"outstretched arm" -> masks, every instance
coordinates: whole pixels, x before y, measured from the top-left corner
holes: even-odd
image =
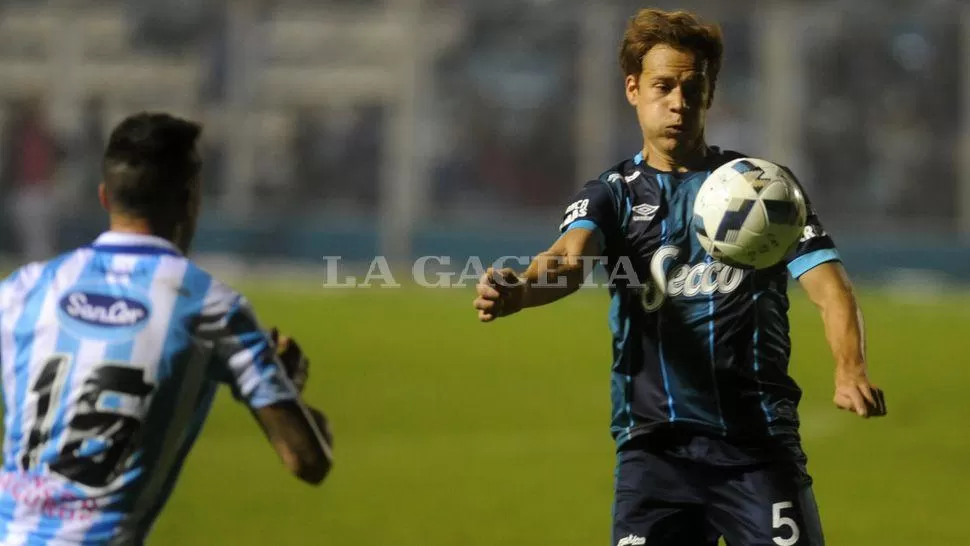
[[[473,302],[481,321],[488,322],[502,316],[507,316],[525,308],[541,306],[554,302],[574,292],[581,286],[593,263],[592,257],[596,256],[600,249],[597,231],[584,228],[576,228],[566,232],[546,251],[538,255],[523,274],[517,274],[510,269],[496,270],[489,268],[482,277],[477,286],[478,298]]]
[[[327,421],[321,412],[307,405],[300,399],[294,399],[251,410],[253,415],[284,465],[292,474],[301,480],[312,485],[320,485],[330,472],[332,464],[331,440]]]
[[[246,299],[221,283],[213,283],[205,299],[196,327],[196,335],[213,345],[212,373],[214,378],[229,385],[236,399],[244,403],[250,410],[287,469],[301,480],[315,485],[321,483],[328,474],[332,466],[331,438],[326,420],[321,413],[304,402],[300,393],[306,377],[307,362],[298,345],[290,339],[275,333],[267,334],[259,325],[253,310]]]
[[[301,395],[292,400],[288,400],[251,410],[253,415],[284,464],[291,473],[307,483],[316,485],[321,483],[330,471],[333,459],[332,450],[333,440],[328,421],[323,413],[305,403]],[[302,393],[308,374],[309,362],[298,343],[288,336],[282,335],[274,327],[270,333],[271,342],[275,347],[278,360],[297,392]]]
[[[867,369],[864,322],[860,308],[855,298],[852,285],[841,262],[833,261],[816,266],[799,277],[800,282],[813,302],[820,310],[827,339],[836,363],[834,402],[839,408],[854,412],[863,417],[885,415],[886,409],[882,392],[870,383]]]
[[[582,284],[596,262],[595,258],[603,254],[616,238],[618,226],[615,193],[608,181],[596,180],[585,184],[564,212],[559,228],[561,235],[548,250],[539,254],[521,274],[510,269],[496,270],[490,268],[482,275],[477,286],[477,296],[473,303],[480,321],[486,322],[515,313],[525,308],[549,304],[575,292]]]

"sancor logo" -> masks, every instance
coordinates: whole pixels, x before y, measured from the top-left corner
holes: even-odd
[[[650,264],[650,278],[641,296],[641,302],[646,312],[653,312],[659,309],[669,297],[682,297],[709,296],[715,293],[727,294],[736,290],[740,285],[744,276],[744,271],[716,261],[693,264],[676,263],[681,253],[681,248],[674,246],[663,246],[655,252]],[[667,266],[670,261],[674,262],[668,273]]]
[[[112,339],[127,338],[138,332],[146,325],[151,313],[148,301],[137,295],[129,294],[123,295],[110,293],[118,289],[111,290],[107,287],[77,287],[67,292],[61,299],[58,308],[58,318],[65,328],[82,337],[91,337],[101,339]]]

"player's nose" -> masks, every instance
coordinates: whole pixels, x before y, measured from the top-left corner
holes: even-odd
[[[679,86],[671,91],[668,96],[669,103],[669,107],[672,112],[680,113],[687,108],[686,98],[681,87]]]

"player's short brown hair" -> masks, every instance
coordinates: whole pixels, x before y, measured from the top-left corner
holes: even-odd
[[[678,49],[690,51],[698,55],[707,62],[710,91],[712,96],[723,59],[723,38],[720,26],[703,22],[695,15],[688,11],[667,11],[656,9],[642,9],[630,19],[624,34],[619,54],[619,60],[624,76],[639,75],[642,71],[642,59],[654,46],[663,44]]]
[[[188,206],[192,191],[191,185],[200,172],[202,164],[197,154],[196,146],[202,130],[199,124],[164,113],[150,113],[144,112],[127,117],[112,130],[102,161],[102,173],[109,200],[114,208],[120,212],[150,220],[157,214],[169,214],[169,209]]]

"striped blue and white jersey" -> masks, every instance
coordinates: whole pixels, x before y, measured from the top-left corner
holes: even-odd
[[[260,327],[246,299],[189,261],[170,242],[156,237],[108,232],[89,245],[46,262],[27,265],[0,283],[0,353],[4,406],[3,466],[0,475],[0,545],[48,545],[141,544],[171,492],[182,465],[207,416],[219,383],[229,384],[236,399],[255,409],[299,396],[277,360],[268,336]]]

